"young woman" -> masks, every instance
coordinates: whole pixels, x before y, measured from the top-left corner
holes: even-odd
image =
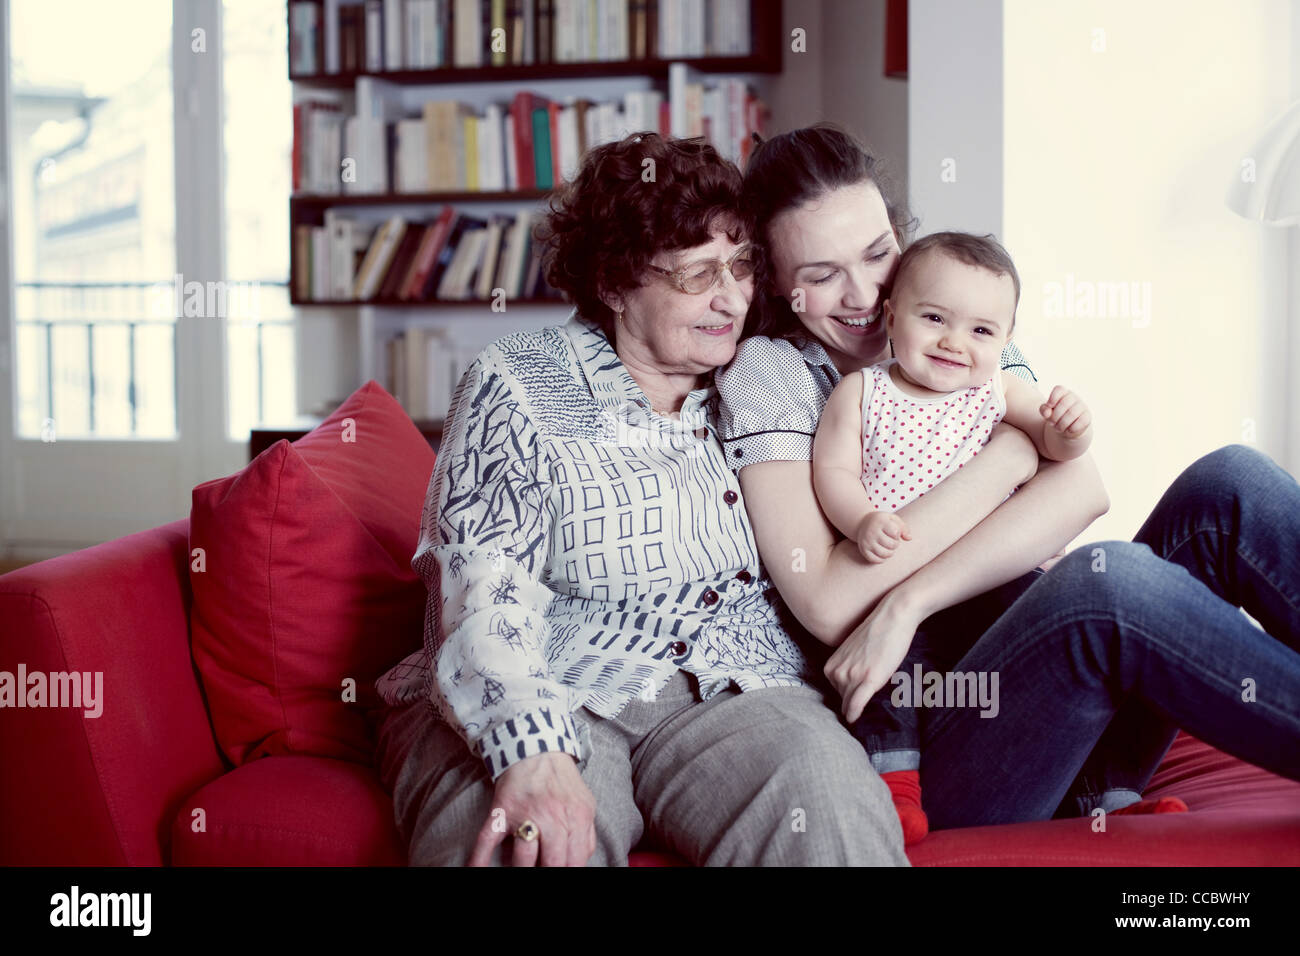
[[[1022,821],[1136,805],[1179,727],[1216,747],[1294,780],[1300,773],[1300,485],[1266,456],[1234,444],[1195,461],[1170,487],[1132,542],[1103,541],[1048,560],[1109,506],[1091,459],[1042,463],[1024,435],[1003,426],[976,460],[901,511],[911,532],[886,563],[870,564],[826,521],[817,504],[811,477],[812,438],[826,398],[843,375],[891,356],[880,314],[910,222],[864,149],[842,131],[823,123],[760,144],[746,169],[745,199],[756,220],[758,333],[742,341],[732,364],[717,375],[727,460],[738,476],[763,562],[790,609],[813,635],[836,649],[825,666],[850,719],[860,715],[876,650],[900,629],[949,648],[953,670],[999,676],[998,715],[987,720],[977,708],[945,707],[923,715],[921,779],[930,824],[939,828]],[[1022,356],[1008,349],[1002,367],[1027,372]]]

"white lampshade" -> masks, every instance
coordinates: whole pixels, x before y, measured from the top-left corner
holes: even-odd
[[[1270,225],[1286,226],[1300,223],[1300,101],[1296,101],[1265,130],[1250,152],[1244,157],[1228,190],[1227,203],[1230,209],[1248,219]]]

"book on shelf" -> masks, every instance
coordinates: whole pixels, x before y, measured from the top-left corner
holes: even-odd
[[[359,4],[349,4],[339,7],[340,28],[339,35],[340,45],[339,60],[340,72],[347,73],[363,72],[365,68],[364,46],[366,42],[365,31],[366,8]]]
[[[336,299],[352,298],[353,280],[375,236],[375,230],[367,224],[342,215],[336,210],[327,210],[325,214],[325,229],[329,242],[328,278],[329,297]]]
[[[380,286],[375,297],[382,300],[396,300],[401,281],[407,271],[424,236],[424,229],[417,227],[405,229]]]
[[[541,276],[539,251],[535,248],[531,233],[539,213],[532,210],[478,217],[445,205],[435,218],[427,222],[408,221],[403,215],[392,216],[377,228],[333,210],[327,212],[325,226],[297,225],[294,232],[294,294],[299,301],[377,301],[389,303],[431,301],[494,301],[502,294],[505,300],[559,298]]]
[[[290,32],[289,67],[291,75],[310,75],[324,72],[320,57],[323,43],[320,6],[312,2],[293,2],[289,4]]]
[[[447,417],[456,387],[481,350],[479,346],[458,343],[446,328],[410,325],[384,340],[385,386],[413,419],[441,421]]]
[[[451,251],[448,247],[453,238],[453,230],[459,217],[458,211],[452,207],[446,206],[431,226],[423,228],[421,239],[410,261],[395,282],[397,298],[403,301],[410,301],[423,296],[424,290],[428,287],[436,269],[439,275],[450,259]]]
[[[346,119],[338,102],[326,99],[311,98],[295,103],[293,109],[292,184],[293,192],[341,193],[341,179],[338,163],[343,154],[343,127]]]
[[[364,35],[365,67],[366,72],[378,72],[383,70],[384,56],[383,5],[382,0],[366,0],[365,7]]]
[[[413,194],[444,191],[486,192],[549,189],[574,176],[587,149],[644,130],[677,136],[705,136],[725,158],[743,164],[751,148],[751,133],[763,131],[767,108],[740,77],[706,77],[677,62],[669,68],[668,95],[658,90],[630,90],[620,99],[597,102],[584,97],[568,97],[562,102],[523,89],[506,104],[491,103],[479,110],[456,100],[434,99],[424,102],[419,117],[346,116],[333,100],[304,98],[294,106],[293,185],[296,194]],[[340,173],[346,158],[356,159],[346,180]]]
[[[374,298],[388,272],[407,226],[406,220],[399,215],[390,218],[379,230],[375,238],[371,243],[353,281],[350,298],[361,300],[368,300]]]
[[[295,0],[289,4],[290,64],[292,76],[429,69],[718,56],[746,56],[752,52],[751,0],[326,0],[322,3]]]

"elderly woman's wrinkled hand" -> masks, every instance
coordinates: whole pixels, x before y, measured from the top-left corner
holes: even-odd
[[[492,809],[479,833],[468,864],[472,866],[489,865],[494,849],[508,837],[513,837],[510,865],[518,866],[585,866],[596,848],[595,818],[596,800],[583,779],[573,758],[564,753],[545,753],[531,756],[511,766],[496,779]],[[538,835],[533,841],[520,838],[515,832],[527,820],[537,827]]]

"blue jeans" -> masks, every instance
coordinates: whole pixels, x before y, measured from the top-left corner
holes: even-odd
[[[944,707],[927,711],[921,720],[923,804],[933,829],[1040,820],[1128,802],[1145,787],[1179,728],[1227,753],[1291,779],[1300,779],[1300,485],[1268,457],[1235,444],[1215,451],[1190,465],[1167,490],[1133,542],[1106,541],[1077,548],[1046,573],[1030,573],[1009,586],[1017,595],[954,666],[955,670],[998,675],[998,715],[987,719],[974,707]]]
[[[1045,572],[1035,568],[1022,577],[933,614],[922,622],[897,672],[911,679],[919,665],[923,674],[934,672],[944,673],[956,670],[958,663],[982,633],[989,629],[1016,599]],[[849,725],[850,732],[863,745],[877,773],[917,769],[921,762],[920,746],[922,737],[921,723],[930,711],[912,705],[905,693],[902,705],[893,704],[894,682],[889,682],[872,697],[857,720]]]

